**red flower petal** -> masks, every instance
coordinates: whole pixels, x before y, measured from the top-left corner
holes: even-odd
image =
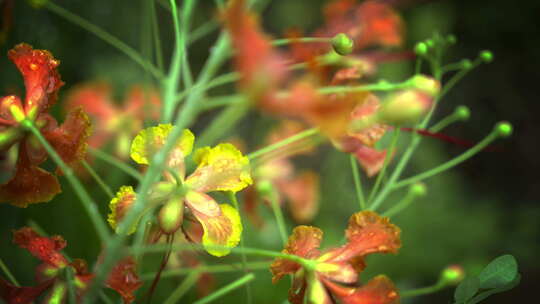
[[[224,22],[231,35],[233,45],[235,49],[235,62],[237,70],[241,73],[242,77],[239,85],[257,100],[267,97],[275,91],[279,84],[284,78],[286,74],[283,62],[278,54],[273,50],[269,40],[261,30],[257,21],[256,17],[248,12],[245,5],[245,0],[232,0],[224,15]]]
[[[362,168],[365,170],[369,178],[377,174],[383,167],[386,156],[387,150],[380,151],[363,145],[360,145],[353,153],[359,162]]]
[[[56,69],[60,62],[54,58],[51,53],[45,50],[34,50],[30,45],[22,43],[16,46],[8,52],[8,56],[15,64],[21,73],[24,79],[26,90],[25,110],[27,114],[31,111],[37,110],[36,115],[45,111],[56,101],[57,93],[60,87],[64,84],[61,80],[59,75]]]
[[[9,304],[28,304],[34,301],[45,291],[51,287],[55,280],[53,279],[45,281],[41,283],[37,286],[28,287],[24,286],[19,287],[15,286],[4,280],[0,278],[0,298],[5,301]]]
[[[59,252],[66,246],[66,241],[61,236],[43,237],[38,234],[30,227],[24,227],[14,232],[13,242],[19,246],[28,250],[33,255],[45,263],[57,268],[61,268],[67,266],[67,261],[63,255]]]
[[[325,261],[336,262],[343,261],[347,261],[355,265],[362,263],[362,259],[365,255],[373,253],[396,253],[401,246],[400,235],[400,229],[396,226],[390,223],[388,218],[382,218],[374,212],[368,211],[362,211],[352,215],[349,221],[349,225],[345,233],[349,242],[339,249],[334,251],[330,254],[326,254],[321,259]]]
[[[319,194],[319,182],[318,175],[311,171],[306,171],[297,176],[292,179],[284,181],[279,184],[280,190],[283,192],[289,203],[289,209],[296,222],[303,223],[310,222],[318,212]]]
[[[392,281],[385,276],[381,275],[372,279],[365,285],[355,289],[343,287],[325,280],[325,284],[334,295],[341,300],[341,303],[346,304],[395,304],[399,303],[399,295]]]
[[[85,112],[80,108],[70,111],[61,127],[49,128],[43,130],[43,135],[67,164],[73,164],[78,161],[83,159],[85,154],[87,145],[86,141],[90,134],[90,129],[91,127],[89,119]]]
[[[19,157],[17,164],[16,172],[13,178],[9,180],[6,184],[0,186],[0,202],[6,202],[19,207],[25,207],[29,204],[49,201],[57,194],[61,192],[60,185],[56,177],[48,172],[39,168],[29,160],[26,150],[26,145],[20,145]]]
[[[131,303],[135,298],[133,293],[142,285],[142,281],[139,278],[136,271],[136,263],[133,257],[128,257],[121,260],[112,270],[106,283],[108,287],[115,290],[122,296],[124,303]]]
[[[288,254],[296,255],[308,259],[318,257],[320,253],[318,249],[322,239],[323,233],[320,229],[315,227],[302,225],[295,227],[292,234],[289,238],[284,250],[281,252]],[[270,266],[273,276],[272,280],[274,284],[287,274],[293,274],[302,267],[298,264],[289,260],[277,258]]]

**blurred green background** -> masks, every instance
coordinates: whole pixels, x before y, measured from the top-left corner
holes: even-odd
[[[468,75],[442,102],[437,115],[440,119],[462,103],[472,110],[472,120],[445,128],[445,134],[473,141],[480,141],[499,120],[509,120],[516,130],[511,138],[497,142],[498,152],[483,152],[459,167],[427,181],[428,195],[392,220],[402,229],[403,247],[398,256],[372,256],[362,280],[379,273],[386,273],[403,289],[425,286],[434,282],[442,269],[451,264],[461,264],[472,274],[500,254],[511,253],[518,259],[523,277],[520,287],[491,298],[486,303],[531,303],[540,275],[540,265],[536,259],[540,251],[539,235],[540,201],[539,121],[536,116],[540,111],[536,89],[540,74],[540,38],[537,33],[540,1],[520,1],[517,5],[504,0],[444,1],[393,1],[406,21],[407,38],[406,47],[411,48],[417,41],[429,38],[434,31],[455,34],[459,41],[447,55],[448,62],[475,57],[481,49],[490,49],[495,55],[494,62],[481,66]],[[60,93],[60,100],[54,111],[60,116],[63,94],[78,83],[98,79],[111,81],[119,97],[130,84],[148,82],[149,76],[125,56],[93,35],[46,10],[33,9],[23,1],[15,1],[12,27],[6,40],[0,47],[0,95],[24,92],[22,78],[4,54],[17,43],[26,42],[40,49],[48,49],[61,61],[60,72],[66,84]],[[11,230],[27,225],[29,220],[35,221],[49,233],[63,235],[68,242],[67,254],[93,262],[101,249],[90,223],[70,187],[62,178],[64,192],[50,202],[20,209],[4,204],[0,205],[0,255],[21,282],[32,285],[36,260],[24,251],[11,244]],[[347,156],[325,145],[314,155],[297,162],[300,167],[312,167],[321,173],[321,211],[313,224],[325,230],[324,246],[336,246],[342,239],[347,220],[357,206]],[[145,1],[126,0],[108,1],[63,0],[56,3],[94,23],[144,53],[149,40],[145,30]],[[290,27],[299,27],[308,32],[321,26],[322,21],[321,8],[325,0],[272,0],[263,12],[264,29],[277,37]],[[428,169],[462,152],[465,148],[426,137],[407,172],[408,176]],[[271,286],[269,270],[261,270],[253,284],[256,303],[283,303],[290,282],[286,280]],[[246,246],[281,250],[280,241],[269,211],[265,209],[268,225],[260,232],[246,223]],[[241,135],[252,149],[261,143],[260,138],[274,121],[253,112],[231,135]],[[163,41],[164,58],[168,58],[172,50],[172,23],[167,11],[158,5],[159,24]],[[190,59],[195,71],[200,67],[217,35],[213,33],[193,45],[190,51]],[[98,161],[95,168],[115,190],[122,184],[135,182]],[[398,79],[411,73],[413,62],[383,65],[380,76],[390,79]],[[218,16],[212,0],[199,1],[194,22],[195,27]],[[453,291],[449,289],[438,293],[403,301],[403,303],[450,303]],[[154,300],[159,303],[183,278],[163,279]],[[105,216],[108,198],[88,179],[87,185]],[[240,289],[223,298],[219,303],[237,303],[244,291]],[[242,276],[240,272],[218,275],[218,285]],[[196,296],[192,291],[183,303],[190,303]],[[221,260],[207,258],[208,264],[218,264]],[[231,256],[223,261],[239,261],[238,256]],[[142,270],[145,274],[154,270],[150,265]],[[200,131],[205,123],[198,123],[194,132]],[[206,115],[202,121],[209,121],[213,115]],[[288,217],[288,227],[295,225]]]

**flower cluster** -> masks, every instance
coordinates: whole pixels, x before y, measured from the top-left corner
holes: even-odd
[[[366,267],[365,256],[374,253],[396,253],[401,246],[399,228],[389,222],[387,218],[381,218],[375,212],[365,211],[351,215],[346,233],[348,242],[343,246],[320,252],[319,248],[323,233],[319,228],[308,226],[299,226],[295,228],[287,243],[283,253],[297,256],[302,258],[303,264],[283,258],[277,258],[271,266],[274,284],[284,276],[291,273],[294,277],[293,285],[289,291],[289,301],[294,304],[310,303],[317,304],[335,303],[332,299],[338,299],[341,303],[356,304],[368,303],[379,304],[391,304],[398,303],[399,299],[398,293],[392,282],[384,276],[377,276],[365,285],[358,287],[349,287],[358,283],[358,274]]]
[[[162,205],[158,217],[161,230],[164,234],[172,234],[182,227],[185,218],[195,219],[202,227],[204,231],[201,242],[209,253],[216,256],[222,256],[229,253],[229,248],[235,247],[239,243],[242,230],[242,225],[238,211],[228,204],[219,204],[207,193],[217,191],[238,192],[252,183],[248,158],[242,155],[240,151],[231,144],[223,143],[212,148],[208,147],[199,148],[195,151],[193,159],[198,166],[189,176],[185,177],[185,159],[192,151],[195,137],[191,131],[185,129],[175,147],[171,152],[167,161],[168,170],[164,172],[164,181],[157,183],[152,191],[151,205]],[[162,124],[157,126],[145,129],[138,134],[133,141],[131,148],[131,158],[140,165],[148,165],[151,158],[164,144],[173,128],[171,124]],[[133,188],[129,186],[123,186],[110,204],[109,222],[114,229],[136,198]]]
[[[8,56],[14,62],[24,79],[26,93],[24,103],[19,97],[12,95],[0,98],[0,154],[16,153],[17,157],[16,163],[7,181],[1,181],[0,188],[0,202],[6,202],[19,207],[25,207],[29,204],[49,201],[62,190],[56,176],[38,167],[47,159],[47,154],[35,136],[29,133],[27,126],[32,125],[39,129],[43,136],[67,164],[74,164],[85,156],[86,140],[90,133],[90,123],[86,114],[79,108],[73,109],[68,115],[63,124],[59,126],[56,120],[47,113],[50,107],[56,102],[58,90],[63,84],[57,71],[59,63],[47,50],[35,50],[28,44],[19,44],[9,51]]]
[[[67,243],[61,236],[42,237],[31,228],[25,227],[14,232],[13,242],[28,251],[42,262],[36,269],[36,278],[38,285],[29,287],[25,286],[21,287],[15,286],[0,278],[0,298],[10,303],[24,304],[33,302],[44,293],[48,291],[46,303],[63,303],[67,297],[68,284],[73,284],[78,298],[82,296],[94,277],[88,270],[86,262],[80,259],[69,260],[61,251],[66,247]],[[128,257],[120,261],[113,269],[107,280],[106,285],[120,294],[125,303],[131,303],[134,299],[133,293],[143,284],[137,276],[134,258]],[[73,275],[73,282],[66,282],[69,278],[66,271],[71,271]]]

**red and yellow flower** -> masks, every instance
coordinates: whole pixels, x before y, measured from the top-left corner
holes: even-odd
[[[398,292],[392,282],[384,276],[378,276],[371,280],[365,285],[354,287],[358,282],[359,274],[366,267],[365,260],[366,256],[373,253],[396,253],[401,245],[399,228],[389,222],[387,218],[381,218],[375,212],[365,211],[354,214],[350,219],[348,227],[346,231],[347,243],[340,247],[320,252],[319,247],[324,233],[316,227],[306,226],[299,226],[295,228],[287,243],[283,253],[297,256],[303,259],[303,264],[284,258],[277,258],[271,266],[274,284],[284,276],[291,273],[295,278],[289,292],[289,301],[294,304],[308,303],[315,304],[325,304],[334,303],[333,299],[338,300],[342,303],[357,304],[363,303],[378,304],[395,304],[399,302]]]

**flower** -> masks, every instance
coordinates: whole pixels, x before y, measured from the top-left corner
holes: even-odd
[[[157,120],[159,116],[160,100],[159,95],[156,90],[139,86],[133,86],[129,89],[123,102],[119,105],[113,99],[111,86],[104,82],[92,82],[79,85],[69,91],[66,98],[66,108],[69,110],[76,108],[81,107],[88,113],[95,127],[93,134],[88,141],[89,146],[96,148],[100,148],[114,137],[115,149],[115,154],[124,159],[129,158],[129,142],[134,135],[142,128],[145,120]]]
[[[19,207],[25,207],[29,204],[49,201],[61,191],[59,182],[55,176],[39,167],[46,159],[46,153],[34,136],[28,133],[27,129],[23,126],[23,122],[29,122],[38,128],[44,137],[67,164],[72,165],[84,157],[86,146],[86,140],[90,133],[90,123],[87,116],[80,108],[74,109],[69,113],[63,124],[59,126],[54,118],[47,113],[48,109],[55,103],[58,90],[63,84],[56,69],[60,63],[46,50],[34,50],[30,45],[22,43],[16,46],[8,52],[8,56],[15,64],[23,76],[26,89],[26,95],[23,103],[19,97],[12,95],[0,98],[0,152],[5,152],[12,149],[18,149],[14,175],[0,186],[0,202],[6,202]]]
[[[80,298],[95,275],[88,272],[86,261],[79,259],[70,260],[61,252],[67,245],[66,241],[60,236],[45,237],[41,236],[29,227],[24,227],[14,232],[13,242],[22,248],[26,249],[43,263],[37,267],[36,277],[39,285],[30,287],[17,287],[0,278],[0,298],[10,303],[26,304],[36,300],[45,291],[49,290],[49,298],[55,297],[60,304],[66,296],[66,285],[64,273],[69,267],[74,274],[74,284],[77,296]],[[133,294],[142,284],[136,273],[134,258],[128,257],[119,262],[113,269],[106,283],[108,287],[118,292],[122,297],[125,303],[131,303],[134,299]]]
[[[191,153],[194,142],[194,135],[186,128],[168,157],[167,164],[170,169],[164,172],[165,181],[156,184],[152,193],[152,204],[163,204],[158,217],[162,233],[171,234],[177,231],[182,225],[184,217],[194,218],[203,227],[202,243],[210,254],[217,256],[222,256],[228,254],[231,248],[236,246],[239,242],[242,230],[241,220],[237,210],[228,204],[218,204],[207,192],[224,191],[237,192],[252,184],[248,158],[231,144],[223,143],[212,148],[208,147],[199,148],[193,155],[193,159],[198,166],[189,176],[185,177],[185,158]],[[161,124],[143,130],[134,138],[131,148],[131,156],[134,161],[142,165],[148,165],[152,157],[165,143],[172,129],[172,124]],[[111,213],[108,217],[112,227],[116,227],[117,223],[129,207],[129,203],[135,199],[132,191],[125,191],[121,190],[116,198],[111,201]]]
[[[303,259],[303,264],[283,258],[277,258],[270,267],[273,275],[272,279],[274,283],[280,280],[283,276],[290,274],[294,275],[294,280],[289,292],[289,301],[294,304],[306,303],[304,297],[310,303],[333,303],[332,298],[339,300],[343,303],[366,303],[383,304],[398,303],[398,293],[390,280],[383,276],[376,277],[365,285],[357,287],[348,287],[358,282],[358,275],[366,266],[364,259],[366,255],[374,253],[396,253],[401,245],[399,236],[400,232],[399,228],[389,222],[387,218],[381,218],[376,213],[369,211],[364,211],[353,214],[350,219],[346,234],[348,242],[343,246],[320,252],[319,248],[323,233],[319,228],[308,226],[299,226],[294,229],[283,251],[284,254],[295,255]]]
[[[255,225],[260,227],[262,224],[262,220],[256,212],[257,204],[259,198],[267,201],[275,198],[282,207],[286,201],[288,204],[288,208],[294,220],[299,223],[305,223],[309,222],[314,218],[318,211],[319,197],[319,176],[311,170],[304,170],[297,173],[293,163],[290,158],[296,155],[307,154],[311,152],[310,147],[302,147],[293,151],[286,150],[286,155],[279,155],[268,160],[261,160],[259,164],[253,169],[254,187],[250,187],[247,192],[244,205],[246,212],[251,220]],[[306,128],[298,122],[290,120],[285,120],[267,136],[267,144],[273,144],[296,134]]]

